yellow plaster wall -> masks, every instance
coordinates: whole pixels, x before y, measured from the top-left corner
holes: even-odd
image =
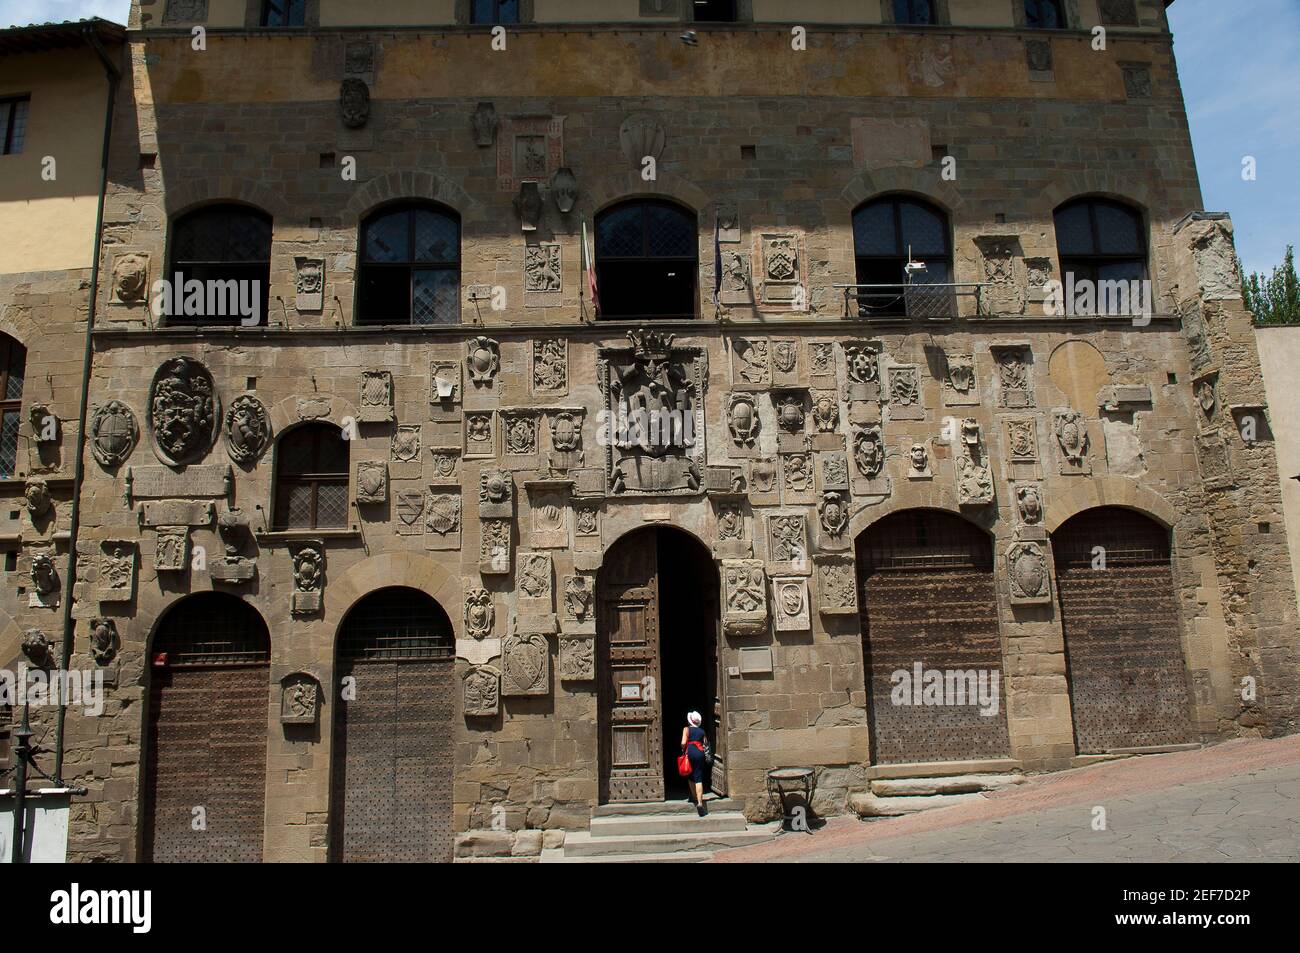
[[[90,267],[93,257],[93,237],[100,177],[99,172],[107,88],[103,67],[88,48],[46,53],[0,57],[0,97],[27,94],[31,96],[25,140],[21,154],[0,156],[0,275]],[[48,181],[42,177],[46,156],[53,159],[54,180]]]

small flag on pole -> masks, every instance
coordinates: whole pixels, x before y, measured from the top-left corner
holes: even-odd
[[[588,290],[592,303],[594,315],[598,316],[600,308],[597,279],[592,260],[585,220],[582,224],[582,239]]]

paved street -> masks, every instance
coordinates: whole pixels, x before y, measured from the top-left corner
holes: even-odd
[[[1036,778],[1014,790],[992,794],[981,801],[904,817],[863,822],[853,818],[835,818],[814,836],[785,834],[773,844],[718,854],[718,862],[1295,862],[1300,861],[1300,737],[1270,741],[1236,741],[1199,751],[1128,759]],[[1094,808],[1105,808],[1105,830],[1094,829]]]

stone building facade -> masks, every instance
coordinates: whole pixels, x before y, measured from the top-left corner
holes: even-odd
[[[495,36],[467,4],[412,22],[406,4],[372,4],[374,21],[352,26],[334,3],[308,3],[303,27],[254,27],[253,3],[133,3],[129,78],[120,91],[106,202],[77,581],[75,664],[90,665],[89,620],[109,619],[120,642],[105,714],[68,717],[65,774],[90,792],[74,805],[70,855],[79,859],[364,859],[449,857],[454,839],[524,852],[537,842],[523,831],[583,829],[598,804],[668,797],[684,712],[705,712],[718,755],[711,780],[756,819],[772,816],[765,774],[779,765],[815,768],[817,811],[837,813],[876,776],[1057,769],[1089,759],[1297,727],[1296,606],[1272,443],[1242,439],[1239,418],[1264,405],[1250,323],[1235,292],[1230,222],[1204,213],[1162,3],[1063,2],[1059,30],[1036,27],[1037,3],[947,0],[934,27],[895,22],[895,5],[822,4],[806,26],[756,0],[679,40],[680,4],[624,4],[598,20],[580,3],[522,3],[526,22]],[[267,277],[267,294],[248,322],[158,310],[139,289],[175,277]],[[1051,314],[1049,282],[1075,273],[1148,278],[1149,307],[1108,314]],[[985,712],[896,695],[897,675],[985,677],[994,694]],[[595,257],[597,308],[583,264]],[[926,263],[905,285],[903,263]]]

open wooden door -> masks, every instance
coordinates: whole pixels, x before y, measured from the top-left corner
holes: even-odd
[[[599,698],[601,746],[601,799],[606,802],[663,801],[665,794],[663,763],[663,729],[659,694],[660,668],[657,544],[656,533],[650,529],[622,542],[607,560],[600,577],[598,629],[601,635]]]
[[[717,591],[715,586],[712,601],[708,606],[709,618],[715,619],[713,652],[709,653],[713,671],[712,683],[715,687],[711,724],[706,725],[714,750],[714,761],[711,771],[709,789],[721,798],[728,793],[726,760],[727,718],[725,707],[728,673],[722,662],[722,630]],[[718,570],[714,564],[715,575]]]

